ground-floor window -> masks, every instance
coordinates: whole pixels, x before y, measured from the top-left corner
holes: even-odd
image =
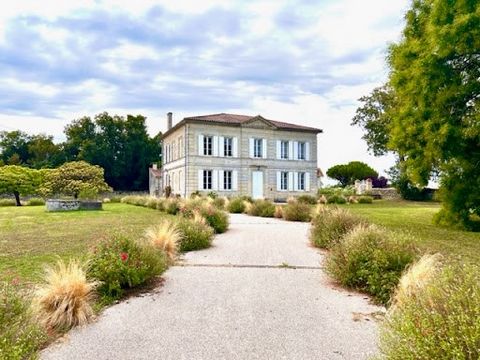
[[[280,190],[288,190],[288,172],[281,172],[280,179]]]
[[[212,170],[204,170],[203,173],[203,189],[206,190],[211,190],[212,188]]]
[[[232,171],[228,170],[227,170],[223,172],[223,189],[226,190],[232,190]]]
[[[299,172],[298,175],[298,190],[300,190],[304,191],[306,187],[305,182],[306,175],[305,172]]]

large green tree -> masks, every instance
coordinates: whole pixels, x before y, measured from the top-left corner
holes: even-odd
[[[372,168],[368,165],[362,162],[357,161],[353,161],[346,164],[342,164],[333,166],[327,170],[327,174],[330,178],[338,180],[342,186],[353,185],[356,180],[363,180],[369,178],[374,178],[378,177],[378,173]]]
[[[391,46],[387,60],[391,69],[389,83],[395,94],[395,111],[391,111],[390,145],[403,158],[407,175],[419,185],[425,185],[434,173],[440,174],[443,205],[443,219],[452,222],[459,222],[467,226],[472,226],[472,214],[480,215],[480,140],[480,2],[469,0],[456,1],[446,0],[414,0],[406,16],[406,23],[401,41]]]
[[[13,131],[4,131],[0,132],[0,158],[3,164],[12,165],[16,165],[25,164],[29,158],[29,154],[28,145],[30,138],[28,134],[18,130]]]
[[[0,168],[0,194],[9,194],[14,196],[16,201],[16,206],[21,206],[21,201],[20,196],[30,195],[38,193],[39,187],[42,181],[42,174],[40,171],[17,165],[6,165],[1,167]]]

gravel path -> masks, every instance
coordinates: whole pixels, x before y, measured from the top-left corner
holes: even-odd
[[[133,298],[105,310],[98,320],[85,328],[72,330],[66,338],[43,351],[41,359],[365,359],[374,353],[377,324],[372,315],[383,309],[370,304],[366,297],[340,289],[333,285],[321,268],[322,254],[308,244],[308,224],[286,222],[279,220],[248,217],[243,215],[232,215],[230,231],[216,237],[213,248],[186,254],[178,266],[170,268],[165,275],[165,284],[155,292],[141,297]]]

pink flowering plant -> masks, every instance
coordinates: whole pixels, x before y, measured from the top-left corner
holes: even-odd
[[[105,303],[111,302],[121,297],[127,289],[134,288],[145,283],[163,272],[166,268],[166,256],[161,252],[147,245],[142,244],[125,235],[117,234],[110,238],[103,241],[96,246],[90,259],[89,274],[90,277],[100,282],[98,291]]]

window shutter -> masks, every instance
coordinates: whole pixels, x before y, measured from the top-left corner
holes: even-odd
[[[293,158],[294,160],[298,160],[298,143],[299,142],[295,141],[293,143]]]
[[[249,138],[249,157],[252,158],[254,157],[254,140],[253,138]]]
[[[218,190],[224,190],[224,172],[223,170],[219,170],[218,173]]]
[[[294,181],[293,188],[294,191],[298,191],[298,174],[299,176],[298,172],[293,172],[293,177]]]
[[[203,181],[203,170],[198,170],[198,190],[203,190],[204,186]]]
[[[213,170],[212,173],[212,190],[218,190],[218,170]]]
[[[289,141],[288,144],[288,158],[289,160],[293,160],[294,158],[293,153],[294,155],[294,145],[293,141]]]
[[[292,172],[288,172],[288,189],[289,191],[293,191],[294,189],[294,173]]]
[[[262,156],[265,160],[267,157],[267,139],[262,139],[262,155],[264,156]]]
[[[234,157],[238,157],[238,139],[239,138],[235,137],[233,139],[233,155]]]
[[[306,142],[305,145],[305,159],[306,161],[310,161],[310,142]]]
[[[232,173],[232,190],[237,191],[238,189],[238,172],[237,170],[233,170]]]
[[[281,191],[281,173],[282,172],[278,171],[276,173],[276,187],[277,191]]]
[[[278,140],[276,142],[276,157],[277,159],[281,159],[281,142],[282,141]]]
[[[218,136],[218,156],[223,157],[225,156],[224,147],[224,137],[220,136],[219,138]]]
[[[219,155],[218,148],[219,140],[218,136],[213,136],[213,142],[212,147],[213,145],[213,150],[212,152],[213,156],[217,156]]]
[[[310,174],[311,173],[307,172],[305,174],[305,191],[310,191]]]
[[[203,135],[199,135],[198,138],[198,155],[202,156],[204,153],[204,137]]]

